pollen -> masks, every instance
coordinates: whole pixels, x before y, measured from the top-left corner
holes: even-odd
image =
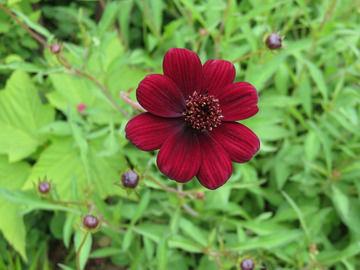
[[[186,108],[183,114],[186,122],[191,128],[201,131],[211,131],[215,128],[219,126],[223,117],[221,113],[222,113],[218,99],[211,95],[208,95],[208,93],[201,94],[195,91],[186,101]]]

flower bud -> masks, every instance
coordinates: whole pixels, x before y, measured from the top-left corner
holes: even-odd
[[[282,47],[282,39],[279,34],[275,33],[272,33],[267,37],[266,42],[267,47],[272,50],[278,49]]]
[[[84,104],[79,104],[77,107],[78,112],[81,112],[86,109],[86,105]]]
[[[95,216],[91,215],[87,215],[83,220],[83,225],[88,229],[94,229],[98,226],[99,222],[97,218]]]
[[[39,182],[38,187],[39,192],[43,194],[45,194],[49,192],[50,190],[50,183],[46,181],[41,181],[43,182]]]
[[[253,270],[254,268],[254,264],[253,260],[252,260],[248,258],[246,259],[245,259],[241,262],[241,266],[242,270]]]
[[[50,51],[54,54],[58,54],[60,53],[62,48],[60,44],[56,43],[55,43],[51,45],[50,46]]]
[[[131,170],[129,170],[122,174],[122,182],[125,187],[130,188],[135,188],[137,186],[139,179],[139,178],[138,174]]]
[[[205,194],[204,193],[203,191],[199,191],[196,195],[196,198],[200,200],[204,199]]]
[[[208,33],[206,29],[205,28],[201,28],[199,31],[200,36],[206,36]]]

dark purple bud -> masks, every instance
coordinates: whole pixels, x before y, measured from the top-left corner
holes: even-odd
[[[274,49],[278,49],[282,47],[282,39],[279,34],[275,33],[271,33],[266,40],[266,44],[268,48],[274,50]]]
[[[61,48],[62,49],[60,44],[55,43],[55,44],[50,45],[50,51],[54,54],[59,54],[61,52]]]
[[[86,228],[90,229],[94,229],[98,226],[99,222],[97,218],[95,216],[91,215],[87,215],[83,220],[83,224]]]
[[[253,260],[252,260],[248,258],[246,259],[245,259],[241,262],[241,266],[242,270],[253,270],[254,268],[254,264]]]
[[[50,183],[45,181],[43,181],[38,184],[38,189],[40,193],[45,194],[49,192],[50,190]]]
[[[122,182],[125,187],[131,188],[135,188],[137,186],[139,179],[139,178],[138,174],[131,170],[127,171],[128,172],[123,173],[122,178]]]

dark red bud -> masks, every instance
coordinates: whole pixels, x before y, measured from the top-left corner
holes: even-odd
[[[138,174],[131,170],[127,171],[128,172],[123,173],[122,178],[122,182],[125,187],[131,188],[135,188],[137,186],[139,179],[139,178]]]
[[[241,263],[241,266],[242,270],[253,270],[254,268],[254,263],[251,259],[247,258],[248,259],[244,259]]]
[[[266,40],[266,44],[268,48],[273,50],[278,49],[282,47],[282,39],[279,34],[275,33],[271,33]]]
[[[59,54],[61,52],[61,48],[62,49],[60,44],[55,43],[55,44],[50,45],[50,49],[53,54]]]
[[[50,190],[50,183],[45,181],[41,182],[38,185],[38,189],[40,193],[45,194],[49,192]]]
[[[83,224],[86,228],[90,229],[94,229],[98,226],[99,222],[97,218],[95,216],[91,215],[87,215],[83,220]]]

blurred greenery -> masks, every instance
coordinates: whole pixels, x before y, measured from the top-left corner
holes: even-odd
[[[203,0],[158,0],[78,1],[0,0],[0,165],[0,269],[76,269],[76,254],[84,239],[79,257],[81,269],[241,269],[240,262],[249,257],[255,262],[255,269],[360,269],[360,134],[359,130],[360,106],[360,4],[352,0],[283,0]],[[156,167],[156,153],[139,151],[125,139],[124,128],[129,118],[140,113],[119,96],[123,91],[135,102],[135,88],[148,73],[160,73],[163,56],[167,50],[174,47],[188,48],[198,53],[202,61],[215,58],[233,61],[237,71],[236,80],[251,82],[259,92],[259,114],[243,122],[258,135],[261,141],[261,150],[248,164],[234,164],[233,175],[225,185],[214,191],[204,189],[196,180],[180,186],[163,176]],[[46,44],[61,44],[61,54],[55,54],[38,42],[4,10],[9,11],[27,26],[44,39]],[[139,185],[134,192],[121,186],[121,173],[133,168],[140,176]],[[264,39],[272,32],[279,32],[284,39],[280,50],[267,50]],[[87,235],[81,220],[90,212],[100,219],[100,228]],[[36,185],[45,178],[50,179],[51,193],[46,195],[39,194]],[[76,107],[85,103],[86,109],[80,113]]]

